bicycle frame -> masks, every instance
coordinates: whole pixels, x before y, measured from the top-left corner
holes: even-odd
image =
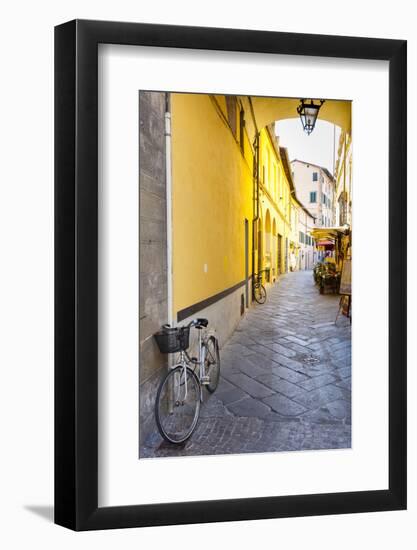
[[[187,383],[186,368],[190,365],[198,365],[199,370],[198,373],[198,378],[200,386],[200,401],[203,402],[202,381],[204,377],[204,368],[206,348],[203,344],[203,338],[202,331],[200,328],[198,331],[198,358],[194,359],[190,356],[186,350],[181,350],[180,353],[179,360],[172,365],[169,369],[173,369],[179,366],[183,367],[185,386],[185,392],[184,399],[186,399],[188,390],[187,387]]]

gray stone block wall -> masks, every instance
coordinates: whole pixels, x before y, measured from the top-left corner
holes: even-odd
[[[140,192],[139,197],[140,227],[140,270],[139,339],[140,343],[139,358],[139,407],[140,441],[144,440],[150,432],[155,431],[154,404],[158,384],[166,366],[166,357],[160,354],[152,336],[167,320],[167,263],[166,240],[166,194],[165,127],[166,93],[141,92],[139,94],[139,114],[140,124],[139,147],[139,178]]]

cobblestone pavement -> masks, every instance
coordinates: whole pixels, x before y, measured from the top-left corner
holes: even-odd
[[[152,434],[141,448],[140,457],[193,455],[344,448],[351,447],[351,329],[349,321],[342,315],[335,324],[339,300],[338,295],[320,295],[314,283],[311,270],[284,274],[273,287],[267,289],[268,295],[266,303],[251,308],[221,351],[221,379],[215,393],[211,395],[205,392],[198,428],[183,446],[173,446],[164,442],[158,433]]]

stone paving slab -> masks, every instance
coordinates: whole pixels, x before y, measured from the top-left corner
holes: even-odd
[[[329,410],[325,406],[312,410],[308,410],[307,412],[300,416],[300,420],[303,421],[305,420],[311,423],[322,425],[326,425],[331,424],[340,426],[340,430],[344,426],[343,422],[330,414]]]
[[[307,375],[283,366],[278,364],[273,370],[274,374],[278,375],[279,377],[284,379],[290,382],[297,383],[310,379]]]
[[[300,414],[306,411],[307,409],[293,400],[283,395],[277,393],[263,399],[263,402],[270,406],[273,410],[284,416],[295,416]]]
[[[295,384],[271,374],[262,375],[256,379],[275,391],[289,398],[293,398],[297,395],[304,393],[305,394],[307,393],[305,389],[301,388]]]
[[[253,353],[250,348],[247,347],[247,346],[240,343],[235,343],[233,344],[229,344],[228,347],[228,353],[234,356],[243,357],[247,355],[251,355]]]
[[[253,397],[258,398],[262,398],[272,394],[273,392],[268,388],[264,385],[260,383],[248,376],[242,373],[238,374],[224,374],[225,377],[236,386],[246,392]]]
[[[336,371],[338,375],[342,378],[347,378],[351,376],[351,368],[350,366],[346,366],[346,362],[343,367],[337,367]]]
[[[228,382],[221,374],[219,381],[216,391],[216,396],[223,391],[234,389],[235,387],[232,383]]]
[[[284,382],[290,385],[290,382],[287,382],[285,379],[281,378],[275,374],[271,373],[264,373],[257,377],[257,378],[261,383],[270,388],[276,392],[278,392]],[[291,385],[297,389],[301,389],[294,384]]]
[[[305,407],[309,409],[316,408],[326,404],[337,399],[343,399],[345,395],[343,389],[332,385],[327,385],[303,394],[299,394],[294,397],[294,401],[301,404]]]
[[[251,417],[262,418],[270,413],[270,408],[264,404],[260,401],[251,397],[248,397],[233,403],[228,406],[228,410],[229,410],[234,414],[240,417]]]
[[[267,343],[265,344],[257,344],[253,346],[250,346],[250,347],[252,354],[257,354],[264,357],[277,361],[277,353],[273,350],[266,346],[270,345]]]
[[[274,351],[279,356],[284,356],[288,358],[296,357],[297,356],[297,352],[293,350],[290,346],[291,345],[285,346],[284,346],[278,343],[274,343],[269,346],[268,347]],[[303,348],[303,354],[305,350]]]
[[[257,355],[250,355],[240,359],[237,364],[239,371],[244,373],[253,378],[260,376],[260,375],[268,373],[269,369],[266,365],[265,367],[261,361],[260,363]]]
[[[337,383],[336,382],[336,386],[346,389],[350,391],[351,391],[351,377],[347,377],[349,378],[346,378]]]
[[[282,366],[284,366],[293,370],[300,373],[307,374],[309,370],[311,370],[313,363],[308,363],[306,360],[308,356],[304,357],[303,360],[299,360],[291,359],[282,355],[275,355],[275,361],[277,362]],[[319,358],[316,359],[319,360]]]
[[[312,390],[331,383],[336,381],[338,379],[334,375],[325,373],[326,374],[319,375],[311,379],[300,382],[300,386],[307,390]]]
[[[307,343],[306,341],[304,345],[301,345],[291,341],[287,341],[285,338],[285,340],[280,342],[282,344],[281,345],[285,346],[293,351],[297,354],[312,354],[313,350],[309,347],[308,348]]]
[[[245,398],[249,397],[248,394],[239,388],[236,387],[231,389],[222,391],[220,392],[216,392],[216,396],[223,404],[227,406],[230,404]]]
[[[298,335],[296,336],[292,336],[290,335],[285,337],[285,340],[289,341],[302,346],[307,346],[308,344],[309,339],[307,337],[306,339],[304,338],[298,332]]]
[[[344,419],[350,416],[351,408],[350,403],[346,401],[342,400],[336,400],[331,402],[326,405],[327,410],[329,411],[331,415],[338,419]]]

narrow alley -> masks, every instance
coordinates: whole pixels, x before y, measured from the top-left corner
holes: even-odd
[[[141,457],[176,456],[345,448],[351,447],[351,327],[348,319],[342,315],[335,321],[340,297],[336,294],[321,295],[314,283],[312,271],[299,271],[282,275],[274,286],[267,288],[268,297],[265,304],[251,307],[221,351],[221,379],[215,394],[209,395],[206,391],[197,429],[183,447],[173,446],[163,441],[159,433],[152,433],[141,446]]]

